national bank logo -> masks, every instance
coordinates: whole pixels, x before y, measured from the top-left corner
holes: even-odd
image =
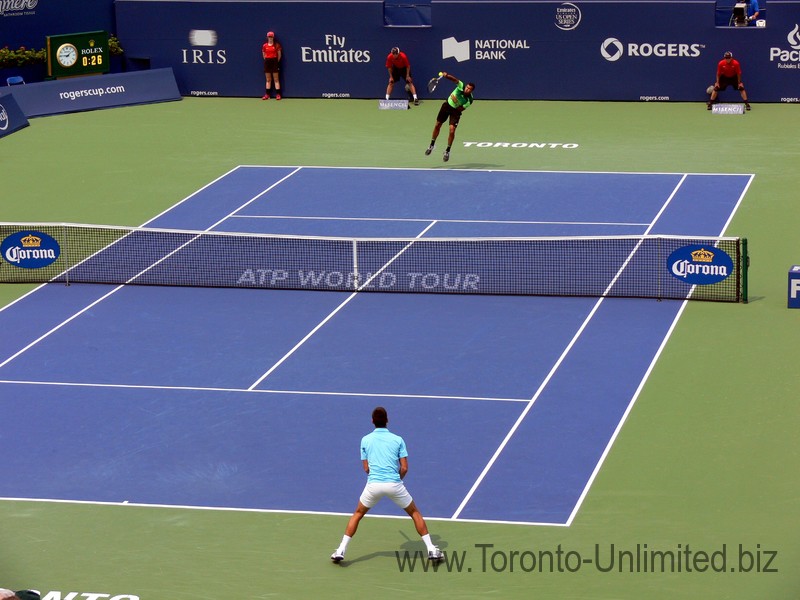
[[[692,43],[679,43],[663,42],[652,43],[646,42],[642,43],[636,42],[624,44],[617,38],[610,37],[601,42],[600,52],[602,57],[609,62],[615,62],[624,56],[638,58],[699,58],[706,44]]]
[[[477,60],[507,60],[507,52],[515,50],[531,50],[527,39],[478,39],[473,41],[475,51],[473,56]],[[454,58],[459,62],[470,60],[470,40],[459,41],[454,37],[442,39],[442,59]]]
[[[45,267],[56,261],[60,254],[60,247],[57,241],[47,234],[36,231],[22,231],[7,236],[0,245],[0,256],[11,265],[21,268],[30,269],[36,269]]]
[[[792,68],[797,69],[800,62],[800,25],[795,24],[794,28],[790,30],[787,36],[787,43],[791,49],[775,47],[770,47],[770,62],[778,61],[783,64],[778,64],[778,68]]]
[[[227,64],[226,49],[217,48],[218,40],[218,35],[216,31],[212,30],[201,30],[190,30],[188,40],[191,48],[185,48],[181,49],[182,59],[182,64],[203,65],[218,65]]]
[[[727,253],[717,248],[710,250],[703,246],[692,245],[682,247],[671,253],[667,260],[667,266],[671,275],[689,284],[696,285],[710,285],[722,281],[731,275],[733,271],[733,261]]]
[[[470,59],[470,45],[469,40],[467,40],[460,42],[454,37],[450,37],[442,40],[442,59],[454,58],[459,62],[463,62]]]

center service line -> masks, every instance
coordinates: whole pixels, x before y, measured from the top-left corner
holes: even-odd
[[[318,324],[305,336],[286,354],[249,387],[247,391],[252,391],[269,376],[294,353],[339,311],[358,295],[358,289],[351,294]],[[383,271],[390,265],[406,250],[412,245],[410,243],[401,250],[361,287],[362,288],[372,281],[377,275]],[[420,238],[438,222],[433,220],[425,229],[416,236],[416,240]]]

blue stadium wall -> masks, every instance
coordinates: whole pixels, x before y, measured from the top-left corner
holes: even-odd
[[[382,1],[116,0],[113,6],[114,30],[124,46],[129,66],[172,67],[182,95],[260,97],[264,86],[260,49],[267,30],[274,30],[284,49],[281,77],[287,97],[382,98],[386,83],[385,58],[391,46],[398,45],[410,55],[418,87],[440,69],[477,83],[476,96],[483,99],[640,100],[696,101],[705,99],[704,89],[713,82],[716,64],[727,49],[742,61],[749,94],[755,102],[797,102],[800,97],[800,0],[769,0],[765,13],[766,27],[726,27],[733,0],[663,1],[594,1],[590,2],[421,0],[393,8],[410,9],[406,23]],[[38,0],[38,12],[44,3],[61,4],[64,0]],[[722,99],[738,100],[738,94],[728,91]],[[440,98],[448,91],[445,85],[433,95]],[[398,84],[393,97],[403,97]]]

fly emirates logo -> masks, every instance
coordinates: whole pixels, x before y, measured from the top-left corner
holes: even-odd
[[[325,48],[315,48],[307,46],[301,47],[301,60],[305,63],[369,63],[371,59],[370,51],[366,49],[357,49],[348,47],[346,41],[346,37],[333,34],[324,34],[323,39]]]

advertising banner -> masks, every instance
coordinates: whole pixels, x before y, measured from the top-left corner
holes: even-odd
[[[178,100],[182,98],[178,90],[171,69],[153,70],[62,79],[19,86],[15,86],[14,94],[18,104],[25,116],[31,117],[165,101]]]
[[[717,64],[728,49],[741,62],[748,93],[754,102],[795,102],[798,91],[800,2],[769,3],[769,19],[763,27],[719,27],[717,2],[649,1],[609,2],[508,2],[432,1],[430,27],[386,27],[382,2],[237,2],[205,2],[201,13],[194,3],[175,0],[117,0],[117,28],[129,57],[147,59],[153,67],[172,67],[182,95],[261,97],[265,86],[260,47],[270,29],[284,48],[280,74],[284,97],[383,98],[387,79],[385,60],[392,46],[399,46],[411,58],[412,74],[424,99],[423,83],[442,69],[476,85],[476,99],[501,99],[659,101],[706,101],[706,88],[714,82]],[[722,101],[739,100],[738,93],[730,89],[719,96]],[[442,85],[432,96],[443,99],[451,89]],[[405,97],[399,84],[392,99]]]
[[[14,132],[29,125],[27,118],[19,107],[15,99],[13,94],[0,92],[0,138],[9,135]]]

